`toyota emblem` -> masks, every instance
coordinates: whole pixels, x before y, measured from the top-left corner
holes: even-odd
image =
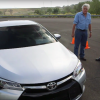
[[[47,89],[51,91],[52,90],[56,89],[57,85],[55,82],[51,82],[47,84]]]

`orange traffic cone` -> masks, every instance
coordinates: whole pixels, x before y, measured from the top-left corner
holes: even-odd
[[[75,44],[75,38],[73,36],[71,44]]]
[[[88,46],[88,42],[87,40],[85,49],[90,49],[89,44]]]

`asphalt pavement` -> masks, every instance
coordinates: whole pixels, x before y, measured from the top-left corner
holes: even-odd
[[[86,71],[87,78],[86,81],[86,89],[81,99],[79,100],[100,100],[100,60],[99,62],[95,61],[95,57],[96,58],[100,57],[100,18],[92,18],[92,37],[87,39],[89,40],[88,41],[90,49],[86,49],[85,52],[85,59],[86,57],[87,61],[82,61],[82,63]],[[73,20],[75,19],[71,18],[1,18],[0,21],[9,20],[17,20],[19,19],[24,20],[26,19],[35,21],[41,24],[47,28],[52,34],[61,34],[61,39],[59,41],[66,47],[73,52],[74,48],[74,47],[75,46],[70,43],[72,40],[71,34],[72,30]]]

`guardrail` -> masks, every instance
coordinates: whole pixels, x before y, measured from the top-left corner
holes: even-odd
[[[64,18],[71,17],[69,18],[73,17],[72,18],[76,15],[26,15],[22,16],[0,16],[0,18],[39,18],[37,17],[41,18],[39,17],[46,17],[44,18],[52,17],[50,18],[54,17],[58,17],[56,18],[62,17],[66,17]],[[100,15],[91,15],[91,17],[100,17]]]

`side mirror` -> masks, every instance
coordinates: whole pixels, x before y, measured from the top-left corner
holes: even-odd
[[[61,35],[59,34],[54,34],[54,35],[56,39],[60,39],[61,37]]]

